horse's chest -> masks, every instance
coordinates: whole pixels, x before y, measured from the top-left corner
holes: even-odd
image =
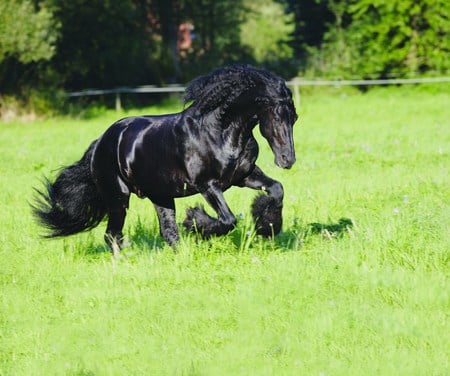
[[[222,138],[220,142],[198,142],[185,149],[185,166],[191,182],[195,186],[200,187],[212,180],[214,181],[225,189],[243,179],[253,169],[257,154],[257,144],[252,139],[243,141],[241,140],[237,141],[231,137],[227,139]]]
[[[212,177],[219,179],[224,186],[229,186],[241,179],[247,174],[253,164],[253,160],[246,155],[242,150],[234,151],[236,150],[221,150],[215,154],[215,157],[210,167],[210,170]]]

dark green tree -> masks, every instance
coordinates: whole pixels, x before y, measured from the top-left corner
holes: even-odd
[[[178,24],[182,22],[188,21],[192,23],[194,28],[193,33],[193,47],[191,51],[180,59],[180,63],[182,74],[182,80],[186,81],[197,75],[205,72],[215,67],[226,64],[231,62],[242,61],[252,62],[249,51],[241,44],[240,33],[241,26],[245,19],[245,13],[246,11],[243,0],[218,0],[214,1],[206,0],[180,0],[178,9],[177,18]]]
[[[328,1],[320,0],[285,0],[288,12],[293,14],[295,27],[291,35],[291,44],[295,52],[296,57],[304,62],[308,54],[309,47],[320,47],[323,42],[324,36],[330,25],[334,23],[335,16],[329,8]]]
[[[52,12],[46,7],[35,7],[32,1],[24,0],[0,0],[0,92],[7,92],[16,89],[18,85],[27,84],[31,81],[36,78],[36,71],[41,63],[50,60],[56,51],[56,42],[58,35],[58,24]]]
[[[185,81],[215,66],[239,60],[246,54],[240,43],[240,25],[243,20],[243,11],[242,0],[111,0],[107,2],[100,0],[43,0],[54,12],[61,25],[61,36],[58,40],[56,54],[52,61],[52,66],[60,76],[65,87],[70,90],[89,87],[105,87],[151,83],[161,83]],[[195,26],[192,51],[181,56],[177,49],[177,36],[179,24],[187,20]]]
[[[56,71],[65,87],[72,90],[89,87],[107,87],[125,85],[132,85],[156,80],[155,73],[152,69],[152,55],[157,50],[145,29],[147,21],[146,16],[141,7],[131,0],[112,0],[108,1],[98,0],[45,0],[45,4],[51,8],[61,25],[61,35],[57,43],[57,51],[52,61],[52,67]]]
[[[442,74],[450,69],[450,2],[443,0],[392,0],[388,2],[369,0],[352,0],[348,10],[352,21],[345,33],[345,41],[352,54],[356,59],[350,70],[351,73],[366,76],[374,75],[378,77],[401,76],[414,76],[430,72]]]
[[[428,73],[445,74],[450,70],[450,62],[448,58],[450,51],[450,2],[443,0],[320,0],[332,15],[332,20],[323,36],[321,44],[309,49],[308,60],[309,71],[313,76],[318,74],[340,78],[381,78],[415,76]]]

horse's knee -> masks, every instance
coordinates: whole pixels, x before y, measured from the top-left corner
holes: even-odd
[[[281,183],[276,181],[276,182],[267,189],[268,194],[277,200],[278,201],[282,201],[284,196],[284,191],[283,187]]]
[[[224,218],[219,218],[219,221],[222,225],[225,231],[229,232],[230,231],[235,228],[237,221],[236,217],[232,216],[228,216]]]

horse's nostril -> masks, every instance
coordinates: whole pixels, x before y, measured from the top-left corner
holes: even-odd
[[[295,161],[295,156],[288,154],[280,154],[278,158],[278,162],[275,163],[280,167],[290,169],[293,164]]]

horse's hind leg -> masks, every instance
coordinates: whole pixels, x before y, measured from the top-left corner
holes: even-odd
[[[105,236],[105,240],[114,255],[124,246],[122,230],[124,225],[127,210],[129,202],[130,193],[124,182],[116,175],[113,170],[105,168],[96,173],[97,182],[97,186],[107,208],[108,214],[108,221]]]
[[[126,207],[121,207],[110,210],[108,216],[108,222],[106,231],[105,236],[105,240],[114,256],[118,254],[118,253],[123,247],[124,240],[122,230],[124,225],[126,214]]]
[[[117,158],[118,144],[120,137],[123,128],[117,127],[107,131],[97,143],[91,162],[91,171],[98,190],[102,198],[107,209],[108,221],[105,237],[106,242],[110,248],[114,255],[124,246],[122,230],[123,228],[127,209],[129,204],[130,190],[126,183],[121,176]]]
[[[281,183],[265,175],[260,168],[256,166],[252,173],[237,185],[265,191],[268,195],[262,194],[256,197],[252,205],[252,215],[256,224],[256,232],[260,235],[271,237],[275,236],[281,231],[282,223],[282,211],[284,191]]]
[[[178,229],[176,222],[175,213],[175,207],[174,200],[172,199],[163,205],[154,204],[157,214],[159,222],[160,228],[160,233],[163,238],[170,246],[174,247],[179,240]]]

